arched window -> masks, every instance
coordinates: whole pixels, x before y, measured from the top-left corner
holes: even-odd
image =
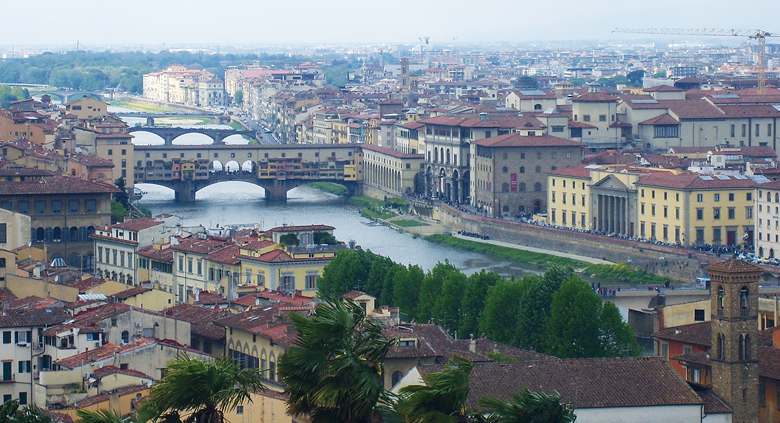
[[[725,291],[723,287],[719,285],[717,292],[717,306],[720,311],[724,308],[724,303]]]
[[[74,226],[70,228],[70,236],[69,241],[72,242],[78,242],[78,228]]]
[[[518,212],[521,213],[525,213],[525,207],[524,205],[520,205],[519,207],[518,205]]]
[[[717,355],[718,359],[725,359],[725,337],[723,334],[719,334],[717,338]]]
[[[44,242],[45,238],[45,232],[44,228],[40,227],[36,229],[36,240],[39,242]]]
[[[521,192],[525,192],[526,190],[526,185],[525,183],[522,183],[518,184],[518,191]]]
[[[129,343],[129,332],[125,330],[121,334],[121,341],[124,345],[125,344]]]
[[[53,236],[54,242],[60,242],[62,239],[62,229],[59,227],[55,227],[53,230]]]
[[[746,360],[750,359],[750,338],[748,334],[740,334],[739,353],[739,360]]]
[[[509,190],[509,184],[507,183],[503,183],[502,186],[502,192],[508,192]]]
[[[542,105],[540,104],[535,104],[534,106],[534,110],[540,110],[542,109]]]
[[[540,192],[541,190],[542,192],[542,184],[540,182],[536,182],[534,186],[534,191]]]
[[[776,193],[775,196],[775,202],[778,203],[780,202],[780,193]]]
[[[537,173],[541,173],[541,168],[540,166],[536,166],[535,171]]]
[[[519,172],[520,173],[525,173],[525,168],[522,166],[521,165]]]
[[[508,169],[505,165],[502,169],[503,174],[504,173],[508,173]]]
[[[502,207],[502,211],[505,212],[509,212],[509,206],[506,206],[506,205]]]
[[[740,304],[740,309],[747,309],[749,306],[749,289],[745,286],[743,286],[740,290],[740,294],[739,298]]]
[[[396,371],[392,373],[391,381],[392,385],[393,386],[397,385],[400,381],[402,377],[402,373],[400,371]]]
[[[49,227],[48,226],[45,230],[44,234],[45,234],[44,238],[45,242],[49,243],[53,241],[53,229]]]

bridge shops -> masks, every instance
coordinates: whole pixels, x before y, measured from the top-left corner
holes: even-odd
[[[194,201],[196,192],[211,184],[227,181],[244,181],[264,187],[268,200],[285,200],[287,191],[298,186],[318,181],[326,181],[344,185],[354,193],[358,189],[357,182],[362,180],[363,164],[361,146],[356,144],[322,145],[177,145],[135,146],[134,176],[137,183],[151,183],[175,189],[177,201]]]

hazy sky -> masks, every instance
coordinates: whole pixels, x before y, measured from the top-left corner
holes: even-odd
[[[453,42],[484,42],[498,41],[521,42],[540,40],[600,40],[624,38],[636,39],[642,36],[611,34],[614,27],[741,28],[780,31],[780,0],[735,1],[727,0],[568,0],[546,1],[510,0],[397,0],[382,2],[367,0],[187,0],[39,0],[34,2],[10,1],[0,9],[6,18],[0,28],[0,45],[74,44],[78,41],[83,45],[204,44],[234,45],[240,44],[364,42],[369,43],[416,43],[420,36],[429,36],[432,44],[449,44]]]

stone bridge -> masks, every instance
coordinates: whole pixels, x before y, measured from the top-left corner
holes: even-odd
[[[134,169],[135,183],[149,183],[169,187],[175,191],[177,201],[194,201],[197,191],[212,184],[229,181],[242,181],[264,187],[266,200],[286,200],[288,191],[296,187],[318,181],[333,182],[344,186],[352,193],[356,192],[362,179],[362,154],[359,144],[254,145],[235,145],[214,144],[210,145],[171,145],[135,146],[135,163]]]
[[[57,97],[64,104],[71,101],[77,100],[85,96],[94,98],[95,99],[103,101],[104,99],[104,93],[102,92],[83,91],[75,90],[42,90],[28,89],[30,96],[41,96],[47,94],[53,97]]]
[[[129,133],[142,131],[152,133],[157,135],[164,139],[166,145],[172,145],[174,139],[178,138],[179,136],[191,133],[197,133],[206,135],[213,140],[215,144],[222,144],[224,139],[232,135],[246,135],[255,140],[262,143],[262,136],[258,137],[258,135],[255,131],[247,130],[223,129],[195,128],[163,127],[130,127],[128,130]]]

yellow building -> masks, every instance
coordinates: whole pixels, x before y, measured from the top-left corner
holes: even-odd
[[[67,114],[76,116],[79,119],[89,119],[102,117],[108,114],[107,108],[109,104],[104,102],[90,97],[85,96],[81,98],[64,104],[65,105]]]
[[[549,174],[548,221],[555,225],[680,244],[686,246],[705,244],[733,246],[753,241],[753,190],[761,184],[756,180],[743,176],[703,175],[673,170],[628,167],[624,166],[581,165],[576,167],[554,171]]]
[[[643,238],[656,239],[666,242],[679,243],[685,246],[707,244],[731,246],[753,241],[753,201],[754,189],[761,184],[745,176],[701,175],[686,173],[680,175],[657,173],[651,173],[640,178],[636,185],[639,191],[639,236]]]

